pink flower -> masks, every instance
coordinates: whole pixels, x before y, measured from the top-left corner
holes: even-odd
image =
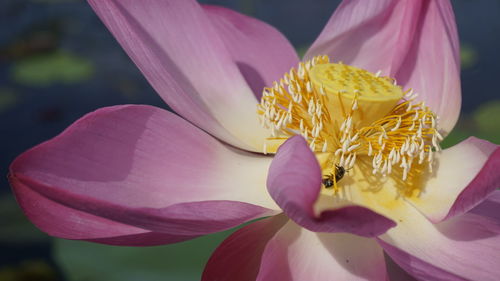
[[[267,217],[244,227],[229,237],[214,253],[206,267],[202,280],[388,280],[399,266],[419,280],[496,280],[500,274],[500,192],[494,191],[500,181],[500,149],[495,145],[473,137],[439,153],[438,139],[453,128],[460,109],[459,48],[453,13],[449,1],[344,0],[304,58],[314,61],[285,77],[282,85],[292,88],[280,89],[279,83],[267,89],[257,114],[257,105],[264,87],[270,87],[300,61],[294,50],[282,35],[267,24],[223,8],[199,5],[193,1],[155,0],[89,0],[93,8],[162,98],[184,119],[162,109],[141,105],[128,105],[103,108],[83,117],[58,136],[23,153],[12,163],[9,179],[19,203],[32,222],[48,234],[68,239],[78,239],[107,244],[140,246],[173,243],[230,228],[257,218]],[[391,80],[346,66],[346,80],[341,82],[318,80],[313,71],[327,61],[316,55],[327,55],[337,61],[395,78],[405,89],[412,88],[420,94],[413,104],[409,95],[396,106],[381,105],[364,95]],[[318,122],[332,104],[320,96],[322,91],[351,102],[349,112],[328,123]],[[349,79],[356,81],[353,72],[375,83],[372,90],[354,88],[352,96],[330,91]],[[382,114],[379,125],[360,125],[371,114]],[[290,137],[277,151],[274,158],[258,153],[273,152],[294,131],[306,136]],[[303,98],[311,102],[309,106],[293,109],[282,101],[300,104]],[[401,89],[389,82],[388,89],[402,95]],[[321,180],[322,175],[337,180],[332,184]],[[384,252],[398,264],[386,263]],[[269,127],[274,129],[277,139],[270,139]],[[416,163],[420,153],[428,164]],[[347,170],[344,177],[338,176],[340,167]],[[372,159],[367,167],[362,166],[365,159]],[[323,153],[335,160],[322,160]]]

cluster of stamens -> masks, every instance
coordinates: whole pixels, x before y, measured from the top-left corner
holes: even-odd
[[[422,102],[415,102],[416,95],[410,90],[403,92],[394,79],[380,76],[380,72],[375,74],[340,63],[330,64],[328,56],[318,56],[306,62],[302,62],[269,88],[265,88],[258,110],[263,126],[271,130],[270,141],[283,141],[293,135],[300,134],[305,138],[314,152],[328,154],[328,164],[333,170],[337,164],[347,170],[353,167],[361,154],[371,157],[372,174],[390,175],[396,168],[400,168],[402,180],[406,180],[416,161],[420,168],[425,161],[432,172],[433,152],[440,150],[439,143],[442,139],[437,129],[437,116]],[[275,148],[270,150],[265,144],[264,152],[276,152]]]
[[[352,167],[358,153],[365,153],[372,157],[372,173],[386,175],[391,174],[395,164],[402,169],[402,180],[406,179],[414,161],[420,164],[427,162],[429,170],[432,171],[433,153],[440,150],[439,142],[443,139],[436,127],[437,122],[435,114],[422,102],[414,104],[416,95],[409,91],[401,102],[386,116],[365,127],[354,128],[352,124],[352,116],[348,115],[340,127],[341,145],[335,152],[335,156],[339,157],[339,165],[343,166]]]
[[[309,61],[300,63],[297,70],[293,67],[279,82],[274,82],[273,87],[264,89],[261,101],[258,107],[258,112],[261,117],[261,121],[263,126],[271,129],[271,139],[286,139],[291,136],[298,134],[302,135],[309,143],[312,150],[315,151],[320,147],[322,152],[326,152],[328,147],[327,136],[329,129],[324,126],[331,122],[328,113],[323,105],[328,101],[325,93],[315,91],[309,77],[309,72],[315,65],[329,62],[329,58],[326,55],[321,57],[316,57]]]

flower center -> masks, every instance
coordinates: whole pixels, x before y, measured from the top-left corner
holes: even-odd
[[[437,117],[423,102],[415,103],[415,94],[410,90],[404,91],[391,77],[380,77],[380,73],[374,74],[362,69],[340,63],[330,63],[328,56],[318,56],[309,61],[300,63],[297,69],[293,68],[278,82],[274,82],[273,87],[265,88],[257,111],[264,127],[271,129],[271,135],[264,147],[264,153],[274,153],[282,142],[294,134],[302,135],[316,155],[321,165],[324,178],[323,182],[324,188],[331,188],[336,192],[341,189],[341,181],[362,157],[365,163],[369,157],[369,165],[363,165],[363,170],[370,169],[372,174],[388,175],[397,174],[404,182],[411,172],[421,173],[427,163],[427,169],[432,170],[433,153],[440,149],[438,141],[443,140],[437,129]]]

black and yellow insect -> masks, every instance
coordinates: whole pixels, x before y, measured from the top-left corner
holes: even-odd
[[[323,185],[327,188],[329,188],[333,186],[343,178],[346,172],[346,170],[343,166],[335,165],[335,170],[334,174],[325,175],[322,180]]]

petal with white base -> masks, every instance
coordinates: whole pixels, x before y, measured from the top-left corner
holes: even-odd
[[[14,192],[27,215],[38,227],[52,235],[70,239],[104,240],[119,236],[125,238],[155,232],[171,235],[172,242],[226,229],[256,218],[275,213],[279,209],[267,193],[265,184],[270,158],[230,148],[176,115],[161,109],[149,106],[116,106],[101,109],[83,117],[58,136],[20,155],[10,166],[10,179]]]
[[[406,219],[380,237],[380,244],[395,262],[418,280],[473,280],[496,281],[500,275],[500,221],[471,212],[434,225],[416,210],[408,210],[404,215]]]
[[[427,180],[423,181],[424,186],[422,191],[418,196],[407,198],[408,201],[432,221],[436,222],[465,213],[481,202],[493,191],[500,186],[500,148],[496,145],[483,140],[472,137],[456,145],[437,154],[434,172]]]
[[[190,0],[177,1],[173,0],[144,0],[139,3],[135,0],[89,0],[91,6],[153,87],[172,109],[196,125],[220,139],[231,144],[248,150],[261,151],[263,139],[268,136],[267,131],[262,128],[255,112],[258,101],[244,79],[210,18],[196,1]]]
[[[337,234],[311,232],[290,221],[270,240],[266,247],[263,255],[259,273],[256,280],[261,281],[285,280],[292,281],[313,280],[317,281],[338,280],[386,280],[387,276],[383,252],[374,240],[344,233],[335,233]]]

